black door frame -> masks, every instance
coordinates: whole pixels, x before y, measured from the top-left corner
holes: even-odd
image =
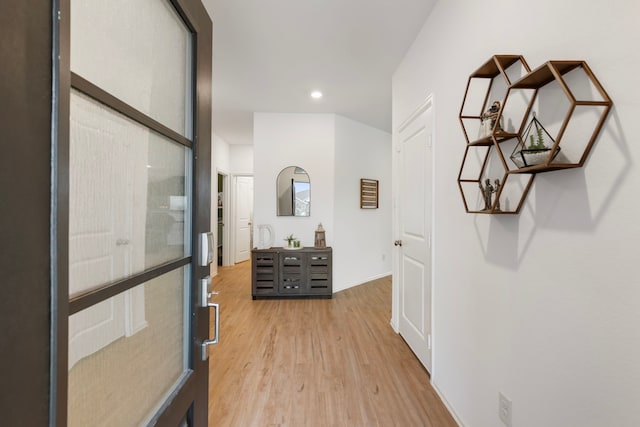
[[[51,265],[50,254],[51,175],[52,23],[52,7],[50,2],[39,0],[3,0],[0,21],[0,142],[1,149],[0,160],[0,322],[3,326],[0,350],[0,418],[5,425],[24,425],[43,426],[49,424],[50,282]]]
[[[132,280],[123,280],[84,299],[69,301],[68,294],[69,138],[69,99],[72,86],[102,101],[108,100],[110,105],[117,104],[117,100],[70,71],[70,0],[53,0],[53,75],[52,154],[53,159],[52,190],[51,265],[51,340],[50,425],[66,426],[68,390],[68,315],[132,286]],[[191,330],[201,341],[209,332],[209,309],[198,308],[195,299],[199,294],[196,287],[199,278],[209,275],[209,267],[198,266],[194,261],[198,252],[196,235],[210,230],[211,92],[212,24],[200,0],[170,0],[192,31],[195,57],[194,70],[194,138],[182,142],[192,148],[193,157],[192,256],[178,264],[191,264]],[[200,342],[194,342],[189,355],[190,374],[185,378],[179,391],[168,399],[155,422],[159,425],[176,426],[187,415],[191,425],[207,425],[208,413],[208,361],[200,361]],[[124,104],[124,114],[155,129],[160,126]],[[157,268],[153,273],[143,273],[137,278],[147,280],[163,271]],[[174,263],[166,266],[169,270],[175,267]]]

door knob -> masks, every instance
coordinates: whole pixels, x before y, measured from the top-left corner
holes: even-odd
[[[402,241],[400,240],[395,240],[394,242],[394,246],[402,246]]]

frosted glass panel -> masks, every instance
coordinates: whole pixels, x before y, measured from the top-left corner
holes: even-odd
[[[70,191],[69,222],[69,263],[70,269],[69,292],[72,296],[114,281],[125,278],[154,266],[189,255],[190,245],[188,241],[190,230],[189,217],[190,195],[188,190],[190,149],[167,139],[74,90],[71,95],[70,120]]]
[[[189,269],[185,267],[171,272],[69,317],[69,369],[68,426],[131,426],[144,424],[152,416],[186,371],[185,351],[186,345],[185,338],[186,318],[184,285]],[[109,341],[105,343],[105,336],[109,336]]]
[[[173,7],[165,0],[80,0],[71,2],[71,70],[103,89],[170,128],[187,137],[191,136],[190,118],[191,68],[190,63],[191,35]]]

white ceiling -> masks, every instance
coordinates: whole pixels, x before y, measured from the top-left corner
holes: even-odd
[[[437,0],[202,0],[214,23],[213,74],[213,131],[230,144],[251,144],[253,139],[253,112],[310,113],[336,113],[385,131],[391,131],[391,76],[420,29]],[[321,101],[313,101],[308,95],[313,88],[325,93]]]

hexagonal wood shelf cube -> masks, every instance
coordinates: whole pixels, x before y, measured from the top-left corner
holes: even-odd
[[[510,86],[505,103],[505,109],[509,109],[511,98],[531,97],[529,108],[522,117],[518,144],[513,151],[526,149],[530,142],[523,139],[522,128],[528,125],[534,118],[544,126],[545,131],[549,133],[554,143],[545,160],[535,165],[520,167],[511,161],[508,165],[511,173],[537,173],[583,166],[611,108],[612,101],[585,61],[549,61]]]
[[[503,104],[511,83],[521,78],[531,71],[523,57],[519,55],[494,55],[469,77],[459,116],[467,144],[476,145],[493,145],[492,137],[502,139],[515,137],[501,126],[494,126],[500,122],[498,121],[492,126],[483,126],[483,116],[495,102]]]

